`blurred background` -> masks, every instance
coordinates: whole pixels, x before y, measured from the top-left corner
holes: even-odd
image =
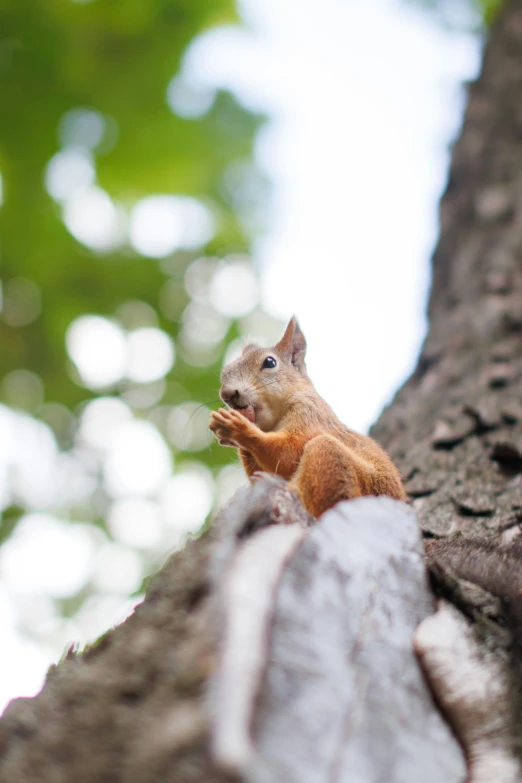
[[[0,8],[0,616],[4,678],[0,685],[0,709],[11,697],[36,693],[48,667],[72,642],[87,643],[124,618],[141,597],[148,578],[244,481],[233,450],[219,447],[208,434],[209,411],[218,406],[219,370],[248,337],[269,345],[279,338],[286,319],[296,312],[309,341],[308,367],[316,386],[350,427],[364,431],[412,368],[424,333],[430,254],[437,232],[437,202],[447,175],[449,142],[458,130],[465,100],[464,82],[478,73],[483,20],[497,5],[470,0],[322,0],[205,0],[2,0]]]

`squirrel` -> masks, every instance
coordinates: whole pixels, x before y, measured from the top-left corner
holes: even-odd
[[[308,376],[305,362],[306,340],[297,320],[292,317],[279,343],[267,349],[251,344],[246,345],[240,357],[226,365],[222,371],[220,397],[227,407],[212,412],[209,426],[221,445],[237,448],[247,476],[252,480],[258,472],[267,472],[282,477],[298,495],[303,505],[312,516],[317,517],[341,500],[367,495],[387,495],[401,501],[407,497],[398,471],[388,455],[373,439],[350,430],[340,422],[331,408],[317,392]]]

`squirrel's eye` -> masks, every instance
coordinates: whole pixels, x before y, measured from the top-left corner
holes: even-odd
[[[266,357],[262,365],[261,369],[273,368],[277,366],[277,362],[276,361],[272,356],[267,356],[269,357]]]

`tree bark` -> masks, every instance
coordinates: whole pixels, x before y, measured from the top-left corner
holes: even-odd
[[[411,638],[418,623],[431,615],[435,604],[426,579],[420,532],[413,512],[404,504],[385,498],[364,498],[338,505],[315,525],[284,481],[265,479],[242,490],[207,533],[171,559],[134,615],[81,655],[71,652],[50,674],[39,697],[12,702],[1,722],[0,780],[25,783],[110,782],[243,783],[326,783],[330,781],[385,780],[389,783],[463,782],[466,767],[459,745],[436,708],[413,653]]]
[[[39,697],[14,701],[0,723],[0,781],[23,783],[101,782],[252,783],[322,783],[326,781],[463,781],[466,773],[462,751],[434,703],[411,650],[411,636],[417,624],[433,612],[434,602],[425,580],[418,533],[406,506],[382,498],[353,501],[328,512],[316,527],[281,481],[262,481],[242,491],[207,533],[171,558],[132,617],[81,655],[72,652],[51,672]],[[423,533],[430,538],[485,536],[505,544],[520,534],[522,511],[522,0],[510,0],[491,31],[480,78],[471,86],[462,135],[455,145],[449,182],[441,204],[441,238],[434,254],[429,331],[416,370],[372,430],[400,467]],[[503,603],[435,561],[432,578],[437,588],[464,610],[491,646],[499,667],[508,660],[511,637],[503,626]],[[466,739],[449,707],[448,713],[462,741]]]
[[[401,469],[423,530],[429,535],[444,536],[454,533],[490,536],[496,532],[516,533],[521,516],[522,416],[522,2],[509,0],[492,30],[485,52],[482,73],[471,87],[461,136],[454,146],[449,181],[440,206],[441,235],[433,257],[433,280],[429,308],[429,330],[416,370],[375,425],[372,433],[388,450]]]

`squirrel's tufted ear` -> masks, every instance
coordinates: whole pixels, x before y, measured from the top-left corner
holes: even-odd
[[[306,374],[305,356],[306,354],[306,339],[294,315],[290,321],[283,336],[275,347],[280,354],[290,362],[301,373]]]

